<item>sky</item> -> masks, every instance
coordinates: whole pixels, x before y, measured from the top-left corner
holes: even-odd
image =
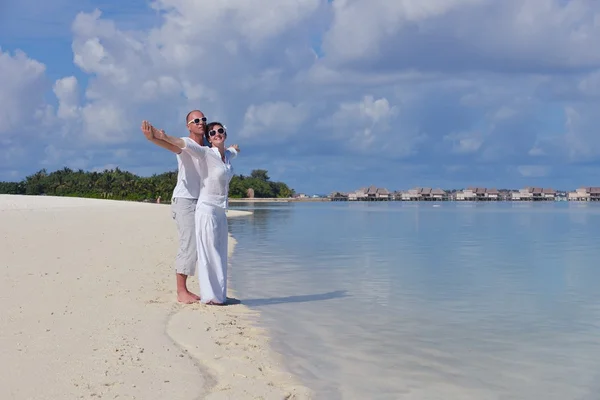
[[[192,109],[201,109],[209,119],[223,122],[228,130],[228,142],[240,145],[241,155],[234,160],[235,173],[247,175],[254,169],[266,169],[272,180],[285,182],[297,191],[310,194],[349,191],[372,185],[400,191],[420,186],[449,189],[471,186],[505,188],[536,186],[567,190],[600,184],[600,1],[584,0],[257,0],[100,0],[0,0],[0,180],[17,181],[45,167],[50,172],[64,167],[100,171],[117,167],[144,176],[176,169],[175,155],[146,141],[139,127],[144,119],[176,136],[186,136],[185,115]]]

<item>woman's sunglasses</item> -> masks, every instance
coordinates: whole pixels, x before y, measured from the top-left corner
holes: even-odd
[[[211,137],[219,133],[226,135],[226,133],[225,129],[221,128],[216,129],[218,130],[212,130],[208,132]]]
[[[188,122],[188,125],[192,123],[197,124],[201,123],[199,122],[201,121],[205,123],[206,123],[207,119],[208,118],[204,117],[202,118],[196,118]]]

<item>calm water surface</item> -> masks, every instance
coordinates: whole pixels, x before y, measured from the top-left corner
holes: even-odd
[[[600,399],[600,204],[563,202],[541,203],[347,203],[231,205],[236,209],[253,209],[253,217],[230,219],[230,231],[238,242],[232,261],[232,284],[243,303],[261,311],[261,322],[271,330],[274,348],[285,355],[288,368],[314,390],[319,399],[574,399],[579,400]]]

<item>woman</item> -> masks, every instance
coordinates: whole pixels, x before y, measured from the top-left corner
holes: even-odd
[[[211,147],[202,146],[187,137],[180,138],[172,137],[161,131],[153,130],[158,139],[164,140],[180,148],[199,160],[199,172],[202,179],[202,183],[195,213],[197,249],[198,253],[198,277],[200,284],[200,295],[202,304],[222,305],[226,303],[227,277],[228,225],[226,215],[228,200],[229,183],[234,174],[230,161],[240,151],[236,144],[225,150],[225,144],[227,133],[225,127],[220,122],[212,122],[207,125],[205,133],[206,138]]]

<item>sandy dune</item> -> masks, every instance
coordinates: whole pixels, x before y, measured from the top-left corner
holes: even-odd
[[[134,399],[310,399],[310,392],[282,369],[279,356],[270,351],[266,334],[251,324],[255,314],[242,304],[220,307],[196,305],[181,305],[175,302],[173,263],[176,247],[176,229],[168,206],[115,201],[49,197],[0,196],[0,299],[2,303],[0,318],[0,373],[3,378],[0,387],[0,399],[77,399],[81,398]],[[229,211],[229,217],[246,215],[240,211]],[[192,279],[190,287],[197,291],[197,279]]]

